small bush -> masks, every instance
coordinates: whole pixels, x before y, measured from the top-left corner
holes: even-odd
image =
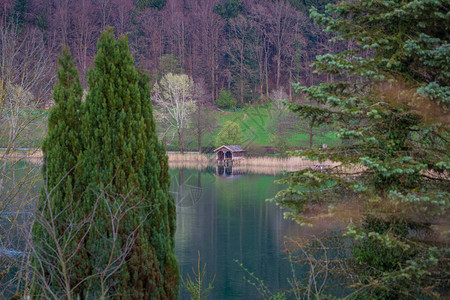
[[[220,108],[230,109],[236,106],[236,100],[230,91],[222,89],[219,94],[219,96],[217,100],[216,101],[216,105]]]
[[[288,156],[286,152],[289,150],[290,146],[286,138],[286,137],[283,136],[278,134],[279,135],[271,135],[271,142],[273,146],[280,155],[282,157],[286,157]]]
[[[227,121],[225,125],[222,129],[217,136],[216,141],[216,147],[219,147],[223,145],[234,145],[241,144],[242,140],[242,132],[240,126],[235,122],[231,121]]]

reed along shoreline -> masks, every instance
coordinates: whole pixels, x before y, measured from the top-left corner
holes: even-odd
[[[310,168],[319,165],[325,165],[329,167],[339,166],[339,163],[328,161],[323,162],[306,160],[299,157],[287,157],[287,158],[268,156],[260,156],[258,157],[247,157],[233,163],[233,168],[238,168],[244,171],[255,173],[273,175],[278,174],[282,171],[296,171],[301,169]],[[171,168],[205,169],[209,166],[213,166],[217,164],[214,154],[183,153],[185,154],[168,152],[168,161]],[[6,155],[4,151],[0,151],[0,159],[24,159],[34,164],[42,163],[42,153],[39,148],[31,151],[16,151],[7,155]]]

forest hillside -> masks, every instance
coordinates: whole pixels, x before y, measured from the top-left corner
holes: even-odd
[[[341,47],[351,47],[330,40],[331,36],[323,32],[309,17],[309,10],[313,5],[321,11],[330,0],[291,0],[287,1],[249,0],[201,0],[195,1],[165,0],[1,0],[0,13],[2,17],[2,35],[11,35],[6,38],[12,46],[11,39],[16,40],[14,45],[19,47],[21,41],[32,39],[41,56],[46,54],[53,63],[46,65],[50,68],[42,84],[54,81],[56,73],[56,57],[60,53],[62,45],[68,45],[75,58],[83,86],[86,87],[87,71],[92,65],[100,32],[110,26],[114,26],[116,34],[128,34],[131,50],[138,67],[151,75],[151,80],[155,82],[168,72],[185,73],[204,86],[207,92],[204,96],[213,105],[221,90],[231,91],[239,104],[265,102],[273,91],[282,89],[291,99],[294,93],[291,84],[297,82],[309,86],[321,81],[334,79],[313,74],[311,64],[317,55],[338,51]],[[48,88],[46,93],[40,94],[41,102],[48,102],[51,98]],[[4,44],[2,51],[8,51]],[[1,43],[7,42],[4,36]]]

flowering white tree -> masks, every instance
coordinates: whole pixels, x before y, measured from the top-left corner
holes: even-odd
[[[192,78],[184,74],[176,74],[168,73],[158,82],[154,85],[152,99],[158,107],[156,110],[157,117],[161,119],[165,124],[165,135],[171,129],[175,129],[178,136],[178,143],[180,152],[184,153],[184,131],[191,116],[195,110],[195,86]]]

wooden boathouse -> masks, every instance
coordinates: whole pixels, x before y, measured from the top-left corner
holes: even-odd
[[[224,145],[214,150],[216,154],[216,159],[217,163],[222,164],[224,164],[228,165],[245,158],[245,151],[242,146],[238,145]]]

